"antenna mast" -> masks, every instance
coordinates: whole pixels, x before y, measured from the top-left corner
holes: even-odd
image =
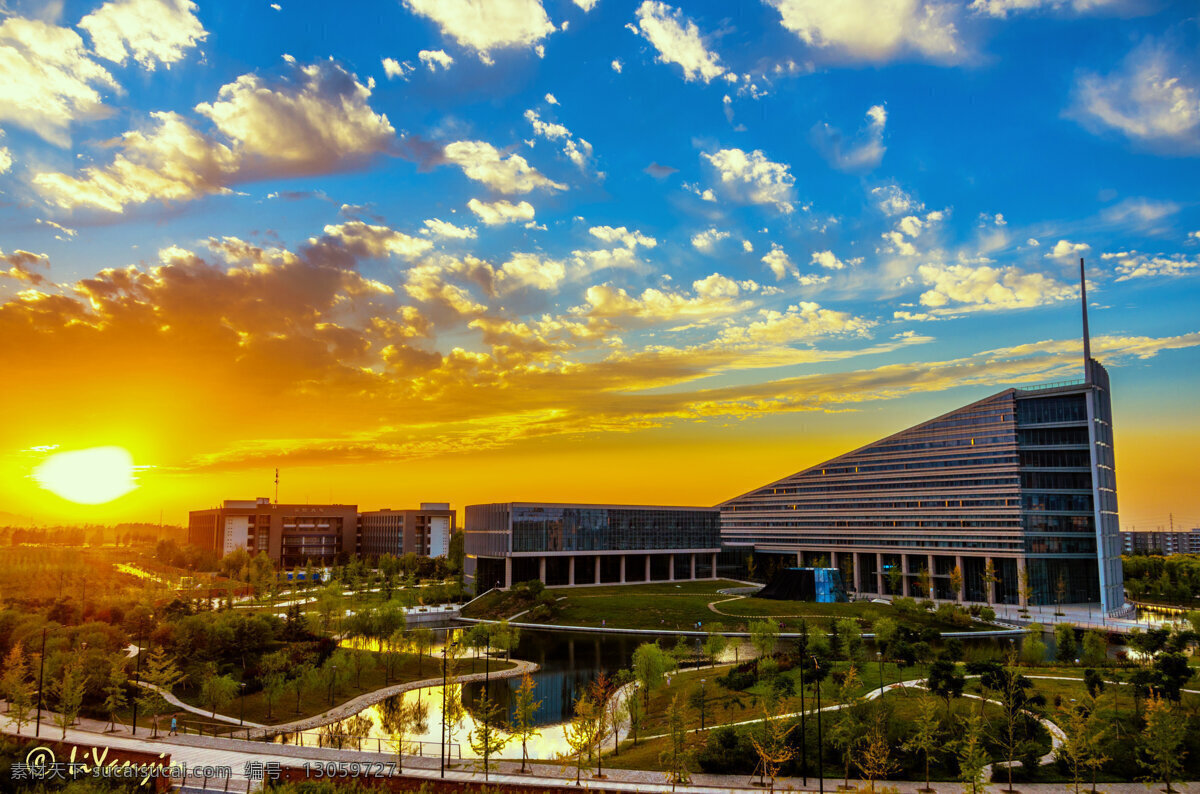
[[[1084,258],[1080,257],[1080,266],[1081,297],[1082,305],[1083,347],[1085,383],[1090,384],[1092,380],[1091,373],[1090,331],[1089,329]]]
[[[277,467],[275,470],[275,478],[274,482],[275,488],[275,504],[278,505],[279,478],[279,470]]]

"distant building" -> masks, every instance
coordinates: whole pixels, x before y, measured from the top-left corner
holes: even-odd
[[[927,577],[936,598],[953,598],[952,570],[960,570],[967,600],[1025,604],[1023,580],[1027,575],[1032,604],[1099,602],[1106,613],[1121,610],[1125,604],[1120,554],[1109,377],[1103,365],[1091,358],[1084,290],[1084,379],[1041,387],[1009,389],[738,496],[720,505],[725,559],[733,565],[750,554],[773,567],[833,565],[856,592],[880,595],[926,595],[917,588]],[[996,579],[985,577],[990,565]]]
[[[494,586],[509,587],[512,583],[537,579],[551,586],[679,580],[716,577],[716,558],[720,549],[720,514],[716,508],[511,502],[467,506],[464,515],[464,576],[480,593]]]
[[[240,546],[252,554],[265,551],[271,559],[282,567],[302,566],[308,563],[323,565],[332,564],[338,554],[354,555],[358,553],[358,514],[356,505],[318,505],[274,504],[267,497],[254,500],[225,500],[221,507],[189,512],[188,543],[214,552],[222,557]]]
[[[1120,533],[1124,554],[1155,552],[1165,555],[1178,554],[1200,554],[1200,527],[1184,531],[1124,531]]]
[[[456,528],[455,513],[448,503],[421,503],[419,509],[361,511],[358,520],[361,554],[369,556],[379,556],[385,554],[398,556],[408,553],[431,557],[447,557],[449,550],[449,540]]]

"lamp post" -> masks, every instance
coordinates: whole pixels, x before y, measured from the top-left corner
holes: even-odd
[[[331,664],[330,698],[330,706],[332,707],[334,703],[334,693],[337,675],[337,664]]]
[[[822,737],[821,704],[820,677],[818,674],[815,686],[817,701],[817,729],[818,751],[817,768],[819,780],[819,791],[823,794],[824,790],[823,785],[823,775],[822,748],[823,742]],[[814,662],[814,669],[819,671],[819,663],[815,655],[812,658]]]
[[[706,679],[702,678],[700,681],[700,729],[701,731],[705,730],[705,716],[706,694],[705,683],[706,685]]]
[[[135,683],[132,716],[132,735],[136,737],[137,727],[137,717],[138,695],[141,689],[140,683],[140,675],[141,661],[144,654],[144,650],[139,643],[136,662]],[[144,630],[141,637],[141,641],[145,643],[147,639],[146,631]],[[153,613],[149,613],[149,620],[153,621]]]
[[[240,702],[239,725],[244,727],[244,713],[246,682],[240,682]]]
[[[807,786],[807,768],[806,745],[806,719],[805,696],[804,690],[805,686],[804,677],[804,663],[802,658],[799,664],[799,675],[801,707],[800,711],[801,719],[801,766],[804,786]]]
[[[880,697],[882,697],[884,693],[884,683],[883,660],[883,655],[881,650],[876,653],[879,665],[880,685]]]

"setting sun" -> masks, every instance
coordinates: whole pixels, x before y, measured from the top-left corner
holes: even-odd
[[[137,488],[133,475],[133,459],[128,451],[121,447],[108,446],[59,453],[51,456],[34,470],[33,475],[39,485],[65,499],[82,504],[99,504],[111,501]]]

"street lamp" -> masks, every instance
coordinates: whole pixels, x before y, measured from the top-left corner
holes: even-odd
[[[334,693],[337,675],[337,664],[331,664],[330,698],[330,706],[332,707],[334,703]]]
[[[700,681],[700,729],[701,731],[705,730],[705,717],[706,693],[705,689],[706,679],[702,678]]]
[[[240,682],[240,704],[239,725],[244,727],[244,713],[246,682]]]
[[[801,719],[801,766],[804,785],[807,786],[807,765],[806,742],[806,719],[804,669],[804,662],[802,657],[799,664],[799,675],[801,707],[800,711]]]
[[[440,777],[445,778],[446,754],[446,726],[447,694],[447,655],[449,648],[457,646],[457,643],[452,641],[447,637],[447,641],[443,646],[443,693],[440,760]]]
[[[823,774],[822,751],[823,742],[822,737],[821,704],[820,676],[818,671],[817,679],[815,685],[817,700],[817,731],[818,749],[817,767],[819,782],[819,791],[823,794],[824,790],[823,785]],[[813,654],[814,670],[819,671],[819,663],[815,655]]]
[[[37,715],[35,731],[35,738],[40,736],[42,705],[42,699],[44,675],[45,646],[47,629],[44,627],[42,633],[41,651],[39,665],[38,699],[37,704]]]
[[[882,697],[884,693],[884,683],[883,660],[883,655],[881,650],[876,653],[879,665],[880,685],[880,697]]]
[[[134,695],[132,715],[132,735],[136,736],[137,728],[137,717],[138,695],[141,689],[140,672],[142,658],[144,654],[143,649],[139,644],[137,651],[136,671]],[[143,630],[141,639],[144,643],[147,638],[145,629]],[[153,621],[153,613],[149,613],[148,621]]]

